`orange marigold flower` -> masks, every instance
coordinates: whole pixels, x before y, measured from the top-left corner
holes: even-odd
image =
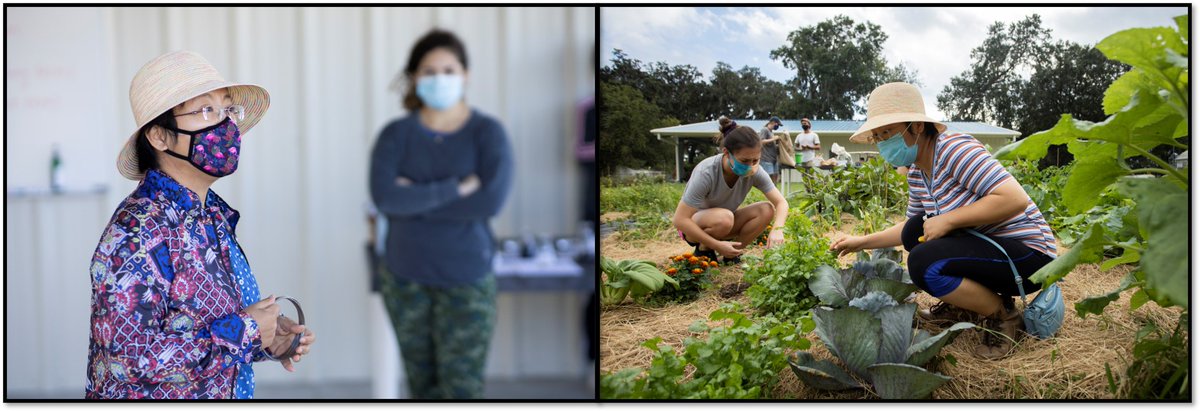
[[[677,269],[675,268],[671,268],[667,270],[667,274],[672,275],[676,273],[677,271]]]
[[[703,272],[703,270],[699,268],[696,268],[691,271],[695,274],[699,274]]]
[[[682,254],[682,257],[687,258],[691,258],[693,256],[692,253],[689,252],[687,253]]]

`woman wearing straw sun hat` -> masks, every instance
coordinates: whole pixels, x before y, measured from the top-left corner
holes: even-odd
[[[1056,248],[1053,234],[1037,206],[1013,177],[987,151],[973,136],[945,131],[947,126],[926,116],[922,98],[916,86],[905,83],[889,83],[878,87],[869,95],[867,121],[849,138],[852,142],[877,144],[881,156],[897,167],[908,166],[909,201],[906,221],[880,232],[864,236],[844,236],[834,241],[830,247],[842,255],[862,250],[902,245],[910,253],[907,262],[911,278],[916,285],[941,301],[930,309],[921,310],[919,316],[930,322],[982,320],[982,326],[1000,333],[986,332],[974,352],[982,358],[995,359],[1009,355],[1023,322],[1011,298],[1019,293],[1009,261],[1010,256],[1022,279],[1025,293],[1039,290],[1041,285],[1027,280],[1032,274],[1056,257]]]
[[[130,103],[138,127],[127,140],[117,159],[117,169],[125,178],[141,181],[135,190],[117,207],[96,248],[91,265],[92,305],[86,398],[252,398],[254,387],[252,363],[285,353],[298,335],[301,340],[293,356],[279,360],[289,372],[316,340],[313,332],[281,315],[273,295],[261,300],[258,286],[234,233],[240,214],[209,188],[216,180],[237,171],[242,136],[258,123],[269,105],[269,94],[260,86],[225,81],[209,62],[193,52],[179,51],[162,55],[142,66],[130,84]]]

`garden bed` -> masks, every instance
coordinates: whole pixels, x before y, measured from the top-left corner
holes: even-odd
[[[1103,273],[1097,264],[1078,265],[1061,283],[1067,312],[1062,329],[1053,340],[1040,340],[1027,336],[1021,339],[1016,352],[1008,358],[992,361],[976,358],[971,352],[980,339],[978,331],[966,331],[942,350],[941,354],[952,356],[957,364],[941,361],[930,368],[953,379],[936,390],[932,396],[937,399],[1008,399],[1012,398],[1063,399],[1111,399],[1105,365],[1111,366],[1113,375],[1123,374],[1127,359],[1131,358],[1135,335],[1144,324],[1151,323],[1170,329],[1179,316],[1180,309],[1147,304],[1135,311],[1129,311],[1129,293],[1125,293],[1100,315],[1091,315],[1084,319],[1075,314],[1073,303],[1089,295],[1103,294],[1116,288],[1130,268],[1123,265]],[[630,367],[649,367],[654,353],[640,345],[655,336],[679,351],[685,338],[694,335],[687,329],[696,320],[705,318],[725,302],[738,302],[748,307],[748,299],[744,293],[727,299],[720,296],[720,287],[741,282],[742,267],[722,265],[714,280],[715,287],[704,291],[696,302],[658,307],[644,307],[628,301],[601,309],[601,373],[606,374]],[[672,230],[665,230],[649,240],[629,241],[610,237],[601,240],[601,254],[614,260],[641,259],[661,264],[670,256],[692,251]],[[771,399],[849,399],[878,398],[863,390],[832,392],[815,390],[802,384],[789,369],[780,371],[780,382],[765,395]],[[809,351],[819,360],[833,357],[811,332],[807,337],[814,342]],[[922,292],[916,300],[923,308],[931,305],[937,300]],[[842,232],[849,232],[854,218],[843,217]],[[838,263],[846,264],[853,260],[853,256],[843,256]],[[752,249],[748,255],[762,256],[762,249]],[[839,231],[828,231],[824,237],[835,238]]]

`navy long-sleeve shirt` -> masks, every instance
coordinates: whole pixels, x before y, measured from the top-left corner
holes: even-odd
[[[394,275],[425,285],[444,287],[460,286],[478,281],[490,273],[494,242],[488,219],[499,213],[511,188],[513,169],[512,152],[505,129],[493,118],[473,109],[464,127],[453,133],[435,133],[422,126],[415,114],[394,121],[383,129],[372,151],[370,170],[370,191],[375,205],[388,219],[386,263]],[[458,182],[473,173],[482,181],[479,190],[465,197],[460,197],[457,190]],[[401,186],[396,183],[397,176],[412,180],[413,185]]]

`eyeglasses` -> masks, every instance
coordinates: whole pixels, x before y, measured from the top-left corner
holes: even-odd
[[[896,134],[886,129],[883,132],[877,133],[873,131],[871,132],[870,137],[874,142],[881,142],[889,139]],[[907,131],[911,126],[911,122],[903,131]]]
[[[240,105],[231,105],[219,110],[218,110],[210,106],[205,106],[198,110],[186,113],[174,115],[177,117],[191,115],[200,114],[205,121],[214,120],[222,121],[227,116],[231,116],[239,121],[244,119],[244,107]]]

